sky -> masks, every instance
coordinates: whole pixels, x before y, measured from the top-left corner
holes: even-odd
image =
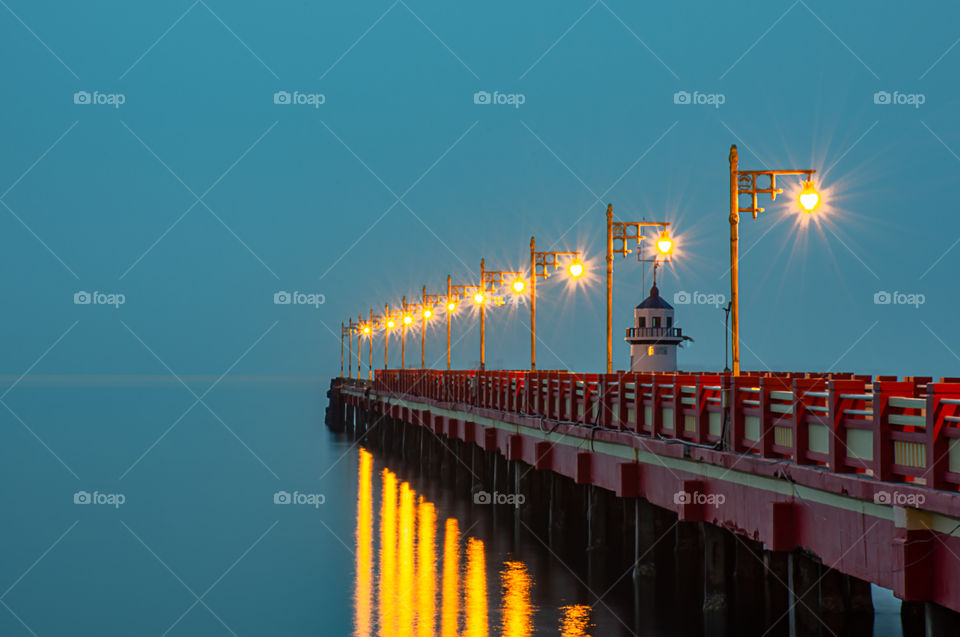
[[[490,269],[523,269],[531,235],[542,250],[583,251],[589,275],[575,288],[561,274],[538,284],[538,367],[596,372],[604,369],[604,212],[609,202],[621,221],[669,221],[678,250],[659,279],[661,294],[677,305],[676,324],[695,340],[678,354],[683,369],[721,369],[724,356],[724,305],[729,296],[729,147],[737,143],[743,170],[814,169],[824,202],[813,216],[797,213],[798,177],[782,178],[783,195],[740,225],[742,368],[952,376],[960,367],[955,273],[960,262],[960,228],[954,189],[960,161],[958,7],[949,3],[834,3],[812,0],[738,4],[594,2],[452,4],[414,0],[350,3],[181,1],[144,4],[2,0],[0,10],[3,151],[0,155],[0,258],[5,269],[3,371],[10,380],[23,375],[331,376],[339,373],[340,323],[420,292],[441,293],[449,273],[456,284],[476,284],[482,257]],[[529,365],[529,316],[525,307],[506,305],[488,311],[487,367],[522,369]],[[621,338],[650,284],[650,267],[632,255],[614,264],[614,369],[629,367],[629,348]],[[480,357],[477,318],[464,310],[453,321],[453,367],[475,367]],[[444,365],[443,319],[434,319],[427,342],[427,366]],[[280,292],[301,292],[313,304],[275,304]],[[410,333],[407,364],[419,365],[419,334]],[[383,367],[382,339],[374,340],[374,367]],[[390,367],[399,365],[399,341],[390,346]]]

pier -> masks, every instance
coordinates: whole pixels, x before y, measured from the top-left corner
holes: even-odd
[[[348,430],[371,445],[399,453],[470,494],[524,495],[524,507],[512,507],[518,522],[538,531],[555,548],[581,548],[591,572],[618,562],[620,570],[632,568],[639,609],[670,603],[692,608],[693,631],[726,635],[732,618],[768,634],[868,634],[873,612],[870,583],[890,589],[902,603],[904,635],[960,635],[960,426],[960,379],[797,373],[686,374],[650,373],[577,374],[568,372],[377,370],[373,380],[333,379],[327,421],[333,431]],[[664,589],[664,571],[671,571],[669,590]]]

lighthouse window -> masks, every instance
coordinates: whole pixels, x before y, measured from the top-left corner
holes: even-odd
[[[667,347],[654,347],[652,345],[648,347],[647,356],[662,355],[667,355]]]
[[[636,325],[640,328],[642,328],[646,327],[646,321],[645,317],[641,317],[639,318],[638,319],[638,325]]]
[[[668,328],[672,327],[673,317],[669,317],[669,315],[666,319],[666,327]]]
[[[661,326],[661,318],[659,317],[652,317],[652,321],[653,321],[652,327],[657,328]]]

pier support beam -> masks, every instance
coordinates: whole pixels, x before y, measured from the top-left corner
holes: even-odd
[[[926,635],[931,637],[943,635],[960,635],[960,614],[937,604],[932,602],[925,602],[925,619]]]
[[[731,588],[728,576],[728,569],[732,570],[732,553],[731,538],[726,530],[708,523],[702,523],[703,541],[703,566],[704,570],[703,589],[703,630],[705,635],[712,637],[723,637],[728,633],[729,605],[728,592]]]

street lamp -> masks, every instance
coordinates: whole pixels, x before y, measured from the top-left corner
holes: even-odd
[[[459,301],[480,292],[480,285],[451,284],[451,278],[448,274],[447,280],[446,317],[447,339],[447,368],[449,371],[451,362],[450,341],[450,328],[452,315],[457,309],[459,305]]]
[[[733,375],[738,376],[740,372],[739,307],[739,272],[738,239],[739,212],[752,212],[754,219],[765,209],[758,207],[758,194],[769,194],[772,202],[784,191],[776,186],[776,176],[799,175],[804,176],[799,202],[802,209],[808,213],[812,212],[818,205],[821,200],[811,176],[817,172],[813,169],[801,170],[776,170],[742,171],[738,169],[739,163],[737,146],[732,144],[729,155],[730,173],[730,241],[731,303],[732,361]],[[740,208],[740,195],[751,195],[751,204],[749,208]],[[757,186],[757,176],[769,178],[768,187]]]
[[[641,227],[653,227],[661,229],[657,244],[657,251],[664,257],[668,256],[673,251],[673,241],[670,237],[668,230],[669,222],[623,222],[613,221],[613,215],[612,204],[608,204],[606,215],[606,311],[607,315],[606,332],[606,373],[612,373],[612,320],[613,262],[614,252],[620,253],[623,257],[632,252],[627,246],[627,241],[636,240],[638,248],[646,237],[641,234]],[[614,245],[616,241],[620,241],[619,248],[615,250]]]
[[[390,332],[397,327],[402,320],[403,313],[402,310],[395,310],[391,311],[388,304],[385,304],[383,319],[385,329],[384,334],[384,369],[388,369],[388,345]]]
[[[531,371],[536,371],[536,282],[538,277],[546,279],[550,276],[552,271],[561,267],[558,258],[568,256],[573,258],[568,267],[568,274],[576,279],[583,274],[584,268],[580,260],[582,254],[578,251],[573,252],[555,251],[536,251],[535,237],[532,236],[530,242],[530,307],[531,313],[530,317],[531,339]]]
[[[489,290],[491,294],[495,293],[497,288],[502,286],[508,278],[514,278],[522,276],[522,272],[517,271],[495,270],[486,270],[485,265],[485,261],[482,257],[481,262],[481,271],[480,288],[474,297],[475,302],[480,306],[480,369],[482,372],[485,368],[485,310],[487,298],[486,293]],[[494,302],[499,302],[499,299],[494,298]]]

